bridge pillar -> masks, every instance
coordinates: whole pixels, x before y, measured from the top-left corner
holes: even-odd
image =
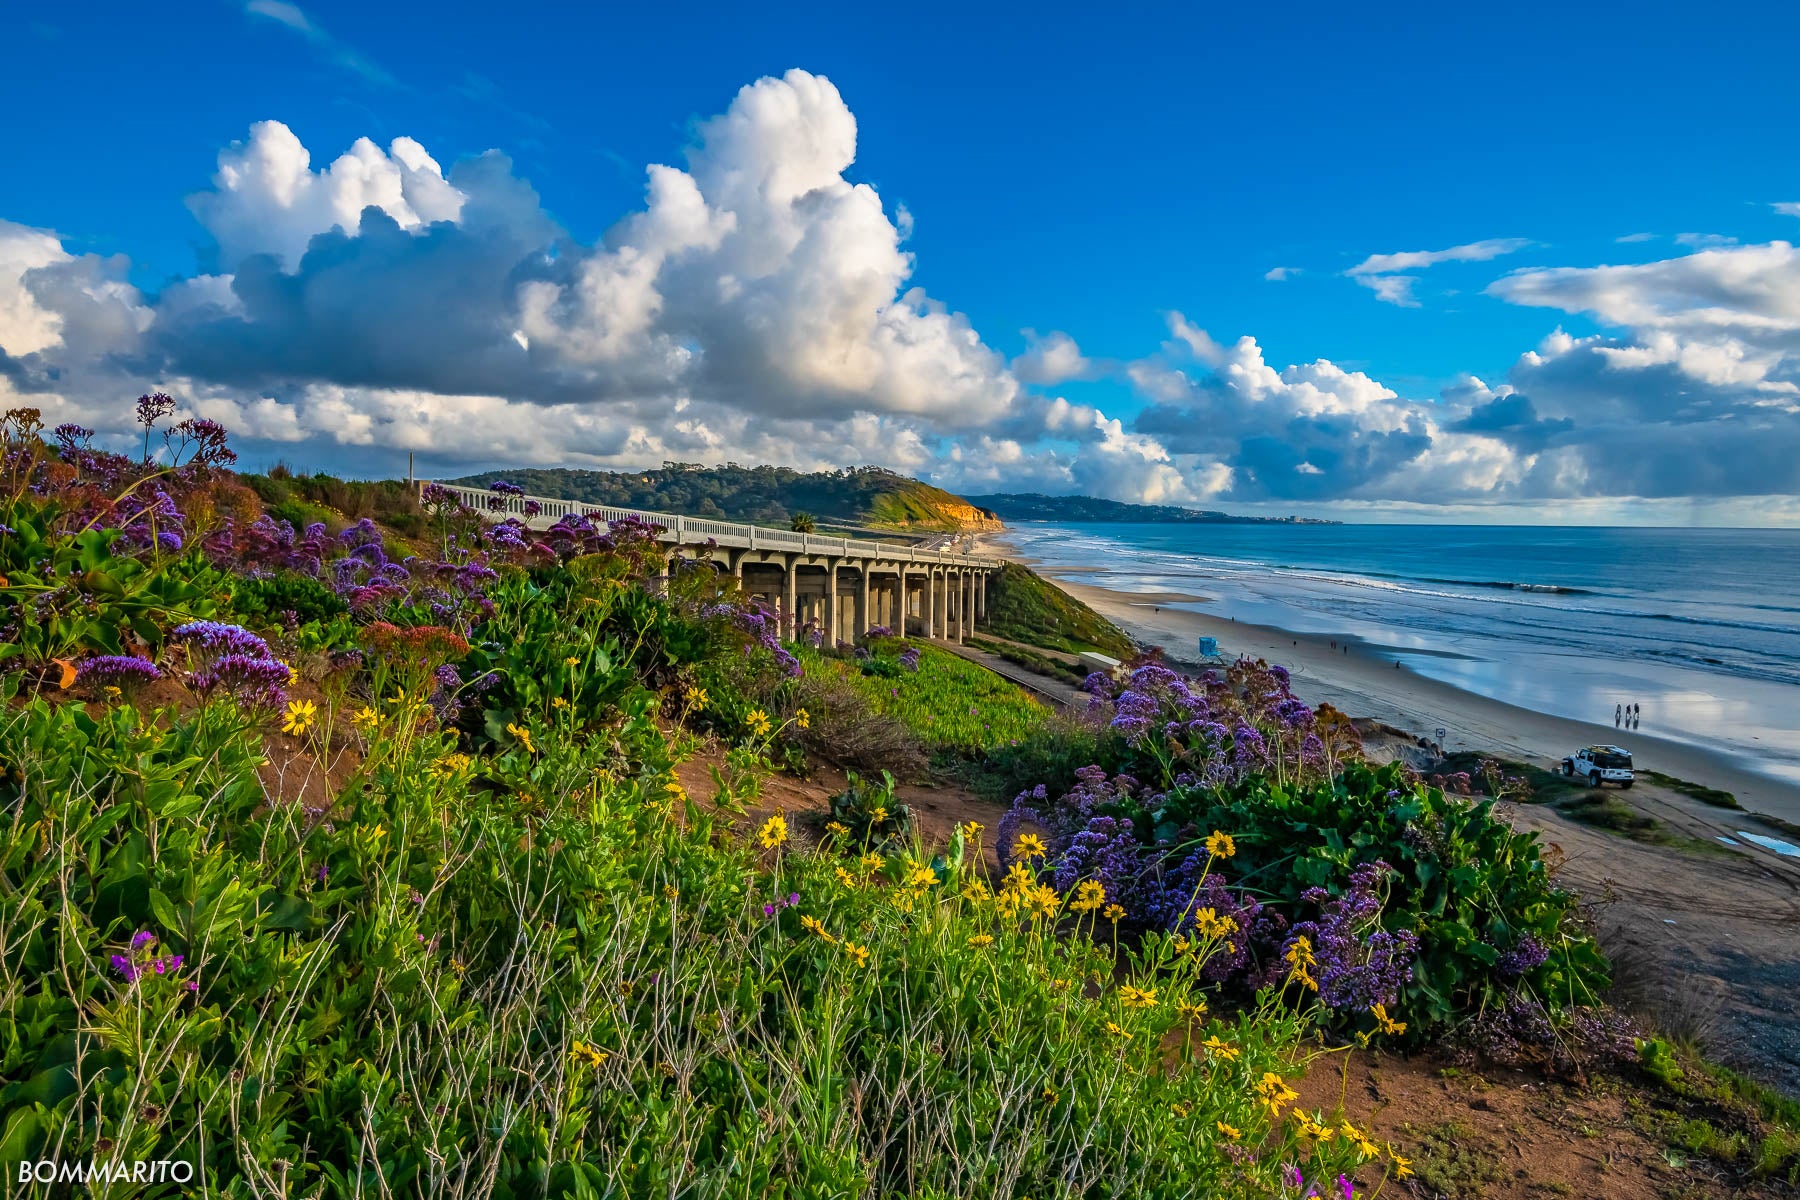
[[[784,570],[783,599],[780,615],[780,636],[782,640],[791,641],[796,637],[796,606],[797,602],[796,583],[797,570],[795,555],[784,555]]]
[[[955,601],[956,621],[955,640],[960,644],[966,637],[968,621],[963,592],[963,571],[956,569],[948,582],[956,591]]]
[[[857,587],[853,621],[852,640],[859,644],[866,641],[871,622],[869,613],[871,594],[871,577],[873,562],[863,564]]]
[[[922,615],[925,638],[930,639],[936,637],[936,600],[933,571],[929,567],[925,569],[923,582],[924,588],[922,603]]]
[[[828,647],[835,648],[839,639],[841,607],[837,584],[837,574],[841,559],[828,559],[825,600],[826,606],[826,622],[825,633]]]
[[[963,585],[965,600],[964,608],[968,616],[966,634],[973,634],[975,627],[976,613],[976,597],[975,574],[971,571],[964,571],[963,576]]]

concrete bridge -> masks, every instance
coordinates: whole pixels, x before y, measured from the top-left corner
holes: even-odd
[[[599,523],[634,518],[660,527],[659,540],[671,545],[671,558],[702,558],[738,579],[745,591],[780,611],[782,636],[791,641],[805,624],[816,621],[829,643],[865,641],[870,629],[881,625],[902,636],[913,635],[962,643],[986,614],[988,582],[1004,560],[872,540],[819,536],[766,527],[531,496],[503,496],[483,488],[437,483],[470,508],[496,521],[515,516],[532,528],[544,530],[566,516],[579,514]]]

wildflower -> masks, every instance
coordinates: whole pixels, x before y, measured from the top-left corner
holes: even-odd
[[[1047,849],[1040,836],[1034,833],[1023,833],[1018,836],[1013,845],[1013,855],[1021,861],[1028,862],[1035,858],[1047,858]]]
[[[1310,990],[1317,991],[1319,986],[1316,980],[1311,973],[1311,968],[1318,965],[1310,940],[1306,935],[1297,935],[1285,951],[1284,957],[1290,967],[1289,978],[1300,983]]]
[[[365,704],[352,718],[353,722],[357,727],[365,729],[372,729],[380,723],[380,714],[373,708]]]
[[[1125,908],[1115,903],[1107,905],[1102,911],[1102,915],[1115,924],[1126,915]]]
[[[569,707],[569,703],[566,699],[559,695],[552,698],[551,705],[554,709],[561,709]]]
[[[834,820],[827,823],[825,827],[826,831],[835,836],[841,837],[846,836],[851,832],[849,828],[840,822]]]
[[[679,890],[674,884],[665,884],[662,890],[663,896],[670,901],[674,901],[678,899],[680,894]]]
[[[1017,916],[1022,902],[1021,892],[1010,889],[1006,889],[996,895],[994,901],[996,913],[1004,919],[1012,919]]]
[[[801,915],[801,925],[804,930],[821,938],[828,944],[835,944],[836,939],[829,934],[821,922],[809,915]]]
[[[1122,1040],[1130,1040],[1133,1035],[1115,1022],[1111,1021],[1107,1021],[1104,1026],[1104,1031],[1108,1034]]]
[[[1078,884],[1075,897],[1069,905],[1072,912],[1089,912],[1097,910],[1104,904],[1106,897],[1104,885],[1095,880],[1088,880]]]
[[[969,948],[980,949],[987,948],[993,944],[994,938],[990,935],[982,934],[973,936],[967,939],[967,944]]]
[[[536,752],[531,740],[529,730],[514,723],[507,723],[506,731],[520,741],[529,754]]]
[[[1237,932],[1238,926],[1235,919],[1228,917],[1220,918],[1214,908],[1207,907],[1199,910],[1194,917],[1196,927],[1203,936],[1222,938]]]
[[[459,753],[452,753],[434,761],[431,768],[432,775],[436,777],[447,777],[453,775],[466,768],[473,762],[469,755]]]
[[[1015,862],[1010,867],[1003,881],[1003,886],[1008,890],[1018,890],[1022,891],[1033,886],[1036,881],[1032,874],[1019,862]]]
[[[291,687],[298,683],[300,677],[298,671],[291,665],[287,667],[287,685]]]
[[[118,695],[162,678],[162,673],[154,664],[143,658],[127,655],[105,655],[87,658],[79,664],[77,678],[81,681],[100,684],[109,696]]]
[[[1155,1008],[1157,1004],[1157,992],[1155,988],[1141,989],[1131,985],[1122,985],[1118,990],[1118,995],[1121,1002],[1126,1008],[1141,1009]]]
[[[804,708],[800,708],[796,712],[794,720],[798,729],[805,730],[810,727],[810,717],[808,713]]]
[[[930,867],[914,864],[908,871],[905,881],[905,886],[921,891],[934,885],[938,882],[937,875]]]
[[[1388,1152],[1395,1169],[1395,1175],[1399,1178],[1405,1178],[1413,1174],[1411,1165],[1412,1161],[1402,1155],[1390,1144],[1388,1148]]]
[[[983,831],[984,827],[981,823],[974,821],[967,821],[962,826],[962,831],[965,837],[970,838],[976,837]]]
[[[1206,848],[1210,856],[1227,858],[1235,856],[1236,851],[1235,842],[1232,836],[1216,829],[1206,840]]]
[[[1187,1020],[1191,1021],[1204,1016],[1207,1011],[1206,1003],[1203,999],[1197,1002],[1181,1001],[1177,1002],[1176,1009],[1178,1015]]]
[[[571,1057],[586,1062],[591,1068],[597,1068],[603,1065],[610,1057],[610,1053],[599,1049],[577,1039],[572,1045],[570,1052]]]
[[[746,723],[753,736],[761,737],[767,734],[771,728],[771,723],[766,713],[760,709],[753,709],[746,718]]]
[[[840,865],[834,868],[838,881],[847,888],[855,889],[860,886],[860,882]]]
[[[705,690],[697,686],[689,686],[684,693],[684,701],[694,712],[704,711],[709,703],[709,696]]]
[[[1255,1091],[1262,1102],[1268,1109],[1271,1117],[1279,1116],[1282,1106],[1298,1099],[1298,1094],[1290,1088],[1280,1076],[1272,1072],[1264,1072],[1261,1079],[1255,1086]]]
[[[1337,1184],[1343,1200],[1354,1200],[1355,1195],[1353,1183],[1346,1175],[1340,1173],[1337,1179]]]
[[[843,943],[844,950],[857,967],[868,967],[870,963],[870,953],[868,949],[851,941],[847,940]]]
[[[961,895],[966,899],[972,902],[981,902],[991,898],[991,893],[985,882],[979,878],[974,878],[962,890]]]
[[[884,866],[885,860],[880,854],[871,852],[865,854],[858,860],[861,867],[866,871],[872,871]]]
[[[565,658],[564,662],[566,666],[573,668],[578,666],[580,662],[579,657],[571,655]]]
[[[885,823],[888,815],[887,810],[884,806],[878,806],[871,810],[870,817],[872,825],[880,825]]]
[[[1236,1141],[1241,1137],[1241,1131],[1237,1128],[1219,1119],[1216,1123],[1218,1131],[1222,1134],[1229,1140]]]
[[[1188,1104],[1181,1102],[1177,1102],[1171,1105],[1171,1112],[1178,1117],[1185,1118],[1189,1116],[1191,1112],[1191,1108]]]
[[[1030,916],[1036,919],[1047,919],[1053,917],[1061,904],[1061,897],[1049,886],[1040,884],[1035,886],[1027,892],[1023,898]]]
[[[1042,1094],[1042,1102],[1047,1105],[1053,1105],[1059,1100],[1059,1094],[1046,1086]]]
[[[1240,1051],[1235,1047],[1223,1041],[1215,1035],[1211,1035],[1201,1045],[1213,1056],[1226,1061],[1234,1061],[1239,1057]]]
[[[1387,1013],[1385,1005],[1381,1003],[1377,1003],[1372,1006],[1370,1011],[1377,1021],[1377,1027],[1381,1033],[1396,1036],[1404,1034],[1407,1028],[1407,1023],[1393,1020]]]
[[[281,732],[297,736],[302,735],[310,729],[316,718],[316,703],[310,700],[294,700],[287,704]]]
[[[756,835],[760,844],[766,850],[776,848],[786,841],[788,834],[787,825],[783,816],[778,813],[765,821]]]

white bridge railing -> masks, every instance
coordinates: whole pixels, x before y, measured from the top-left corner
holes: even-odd
[[[817,556],[875,559],[986,569],[999,569],[1002,559],[916,548],[910,545],[837,537],[824,537],[773,528],[534,496],[505,496],[480,487],[436,483],[467,506],[495,520],[513,515],[532,528],[545,529],[564,517],[577,514],[603,522],[633,518],[662,527],[659,540],[678,545],[703,545],[710,541],[721,547],[794,553]],[[528,516],[526,502],[534,503],[539,511]],[[419,481],[421,490],[431,481]]]

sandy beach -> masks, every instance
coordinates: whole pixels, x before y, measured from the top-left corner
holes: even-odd
[[[1435,739],[1435,730],[1443,727],[1445,750],[1473,750],[1549,766],[1583,745],[1610,742],[1631,751],[1638,766],[1734,793],[1744,808],[1800,824],[1800,788],[1743,768],[1725,755],[1641,733],[1539,713],[1464,690],[1394,664],[1357,641],[1288,631],[1170,605],[1207,604],[1208,597],[1172,592],[1140,595],[1106,588],[1104,568],[1077,572],[1056,568],[1046,575],[1141,642],[1161,647],[1173,662],[1195,664],[1198,637],[1215,637],[1225,659],[1246,655],[1281,664],[1293,674],[1295,691],[1313,703],[1328,702],[1353,716],[1373,718],[1413,734]],[[979,539],[984,551],[1027,561],[1000,533]]]

